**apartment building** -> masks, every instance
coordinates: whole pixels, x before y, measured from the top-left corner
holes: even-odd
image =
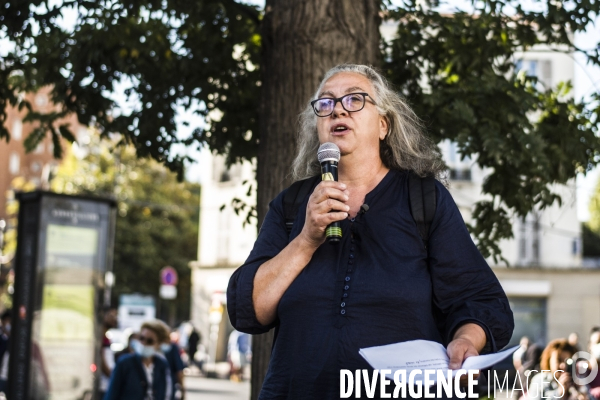
[[[15,107],[8,107],[5,127],[9,130],[11,137],[8,143],[4,140],[0,140],[0,220],[5,219],[7,200],[11,199],[13,189],[15,184],[19,185],[25,182],[32,184],[37,188],[48,189],[48,183],[51,178],[53,169],[61,162],[53,157],[54,146],[49,133],[45,137],[32,152],[27,153],[24,146],[24,142],[31,132],[36,128],[36,124],[22,121],[27,113],[25,109],[20,111]],[[25,95],[35,111],[43,113],[51,112],[56,106],[51,103],[49,95],[50,88],[46,87],[35,93]],[[65,121],[71,125],[71,129],[75,128],[76,137],[84,137],[88,135],[87,128],[79,124],[73,115]]]

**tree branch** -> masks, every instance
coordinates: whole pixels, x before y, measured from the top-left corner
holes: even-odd
[[[260,12],[253,7],[245,4],[239,3],[234,0],[224,0],[224,2],[232,6],[237,9],[248,17],[255,22],[257,26],[260,26]]]

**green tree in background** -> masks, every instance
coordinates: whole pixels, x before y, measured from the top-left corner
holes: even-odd
[[[600,180],[597,184],[589,204],[590,220],[582,224],[582,231],[583,253],[583,257],[592,257],[596,258],[600,257]]]
[[[190,146],[208,145],[213,151],[226,155],[229,163],[258,156],[258,221],[264,217],[268,202],[289,183],[288,168],[294,154],[295,121],[323,73],[334,65],[346,61],[379,65],[413,105],[436,141],[447,139],[456,142],[460,153],[491,173],[482,186],[487,197],[472,210],[476,222],[470,227],[483,254],[500,258],[498,240],[512,237],[511,216],[522,217],[532,210],[544,208],[560,200],[551,185],[564,183],[597,164],[599,154],[597,93],[590,92],[592,102],[586,105],[571,98],[569,82],[547,87],[535,77],[514,71],[520,54],[541,43],[565,54],[581,53],[589,64],[600,65],[599,49],[593,42],[585,49],[576,48],[573,36],[590,27],[600,8],[598,1],[533,1],[528,10],[517,0],[467,2],[467,12],[455,10],[449,2],[406,0],[393,7],[388,1],[314,0],[267,0],[264,10],[232,0],[163,1],[155,0],[73,0],[56,3],[42,0],[0,0],[0,32],[15,48],[0,63],[0,108],[8,104],[32,108],[19,94],[52,84],[52,100],[60,106],[50,114],[29,113],[28,120],[39,120],[39,128],[25,140],[31,150],[47,134],[74,140],[68,126],[52,123],[68,113],[75,113],[81,123],[94,125],[104,137],[115,131],[135,147],[138,156],[154,158],[182,175],[184,157],[175,153],[172,146],[178,143]],[[193,127],[185,138],[177,131],[176,114],[181,107],[202,116],[207,123]],[[383,18],[398,23],[398,39],[384,44],[378,32]],[[131,100],[131,111],[117,108],[113,92],[119,86]],[[0,138],[9,136],[6,127],[0,126]],[[68,23],[62,15],[77,15]]]
[[[113,273],[116,279],[112,302],[116,305],[120,294],[142,293],[158,297],[160,268],[169,265],[176,269],[179,275],[178,294],[175,304],[176,320],[188,320],[190,309],[190,271],[188,262],[197,258],[197,243],[199,212],[199,185],[186,182],[178,182],[175,174],[156,161],[137,157],[133,147],[116,147],[108,141],[101,142],[97,136],[92,136],[89,144],[84,147],[75,145],[58,170],[52,184],[52,190],[68,194],[84,194],[114,197],[118,201]],[[169,303],[159,299],[160,317],[167,319]]]
[[[564,183],[599,163],[597,93],[590,93],[593,102],[587,105],[570,98],[570,83],[545,88],[536,77],[514,72],[520,54],[541,43],[566,54],[580,53],[592,65],[600,65],[597,43],[586,49],[576,48],[573,37],[588,28],[600,10],[600,2],[589,0],[533,0],[528,10],[517,0],[467,2],[468,12],[448,12],[453,6],[440,0],[406,0],[393,8],[388,0],[266,0],[264,10],[232,0],[71,0],[58,3],[41,0],[0,0],[0,34],[10,40],[15,48],[0,64],[0,106],[10,104],[29,107],[18,94],[52,84],[52,100],[62,107],[50,114],[30,113],[29,119],[40,121],[40,128],[26,140],[32,150],[44,134],[74,139],[67,126],[57,127],[51,121],[74,112],[82,124],[93,124],[105,138],[118,131],[125,142],[133,144],[139,157],[152,157],[182,175],[184,158],[175,154],[172,145],[207,146],[215,152],[226,155],[229,163],[257,157],[257,213],[260,226],[270,200],[290,183],[288,172],[295,150],[296,120],[326,70],[344,61],[379,66],[415,108],[436,141],[447,139],[456,142],[460,153],[491,173],[482,186],[486,198],[473,209],[476,223],[470,227],[483,254],[500,258],[498,240],[513,237],[510,220],[561,201],[551,186]],[[254,338],[252,398],[257,398],[270,354],[268,334]],[[179,106],[203,116],[207,125],[193,127],[191,135],[180,138],[175,118]],[[398,40],[385,44],[378,33],[383,17],[398,23]],[[113,92],[123,86],[133,105],[131,112],[116,108]],[[65,28],[60,13],[75,12],[77,18],[73,28]],[[8,136],[8,131],[0,125],[0,138]]]
[[[581,223],[582,233],[582,241],[583,249],[582,253],[583,257],[600,258],[600,233],[596,231],[591,230],[588,223]]]

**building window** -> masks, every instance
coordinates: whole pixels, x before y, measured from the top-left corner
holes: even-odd
[[[16,119],[13,123],[13,128],[11,134],[11,138],[15,140],[21,140],[22,136],[22,131],[23,125],[21,120],[20,119]]]
[[[520,338],[524,336],[529,337],[531,343],[546,343],[546,317],[547,313],[546,302],[546,298],[526,297],[509,297],[509,302],[514,318],[515,326],[512,337],[508,346],[519,345]]]
[[[231,180],[231,177],[229,171],[225,169],[221,172],[219,182],[227,182]]]
[[[527,76],[534,77],[538,78],[538,81],[544,86],[538,89],[542,90],[552,87],[552,62],[549,60],[530,60],[518,60],[515,65],[515,69],[517,73],[524,71]]]
[[[538,64],[539,64],[538,60],[518,60],[516,63],[515,67],[517,72],[525,71],[525,72],[527,76],[538,77],[538,71],[539,67]]]
[[[527,242],[525,238],[525,237],[522,236],[519,241],[519,258],[522,263],[527,257]]]
[[[230,253],[230,227],[231,208],[228,206],[223,209],[219,214],[218,224],[217,245],[217,262],[222,265],[228,265],[231,254]]]
[[[450,179],[452,180],[467,181],[471,181],[471,170],[469,169],[451,169],[450,172]]]
[[[578,238],[574,238],[572,241],[572,254],[573,256],[577,256],[580,255],[580,239]]]
[[[518,264],[523,266],[532,265],[538,265],[540,261],[541,246],[540,237],[540,230],[539,216],[536,212],[528,214],[525,218],[522,218],[519,222],[519,235],[518,239],[519,243],[519,257]]]
[[[20,167],[20,158],[18,153],[14,152],[12,152],[9,158],[9,170],[11,174],[16,175],[19,173]]]
[[[451,180],[462,181],[472,181],[471,170],[471,161],[469,157],[465,157],[463,158],[459,151],[457,143],[449,140],[445,140],[440,145],[443,156],[449,168],[450,176],[449,176]]]

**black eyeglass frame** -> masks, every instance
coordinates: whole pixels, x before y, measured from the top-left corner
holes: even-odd
[[[364,107],[367,101],[367,97],[372,97],[368,93],[364,92],[352,92],[354,93],[349,93],[343,96],[338,98],[326,97],[322,97],[315,100],[311,101],[311,106],[317,117],[328,117],[333,113],[338,102],[340,102],[344,110],[348,112],[356,112],[361,111]],[[361,108],[357,110],[349,111],[351,110],[346,109],[342,100],[347,97],[353,95],[363,95],[363,104]],[[326,99],[334,101],[333,105],[332,110],[329,114],[325,115],[319,115],[316,110],[314,105],[319,101]],[[377,105],[372,99],[368,99],[372,104]]]

